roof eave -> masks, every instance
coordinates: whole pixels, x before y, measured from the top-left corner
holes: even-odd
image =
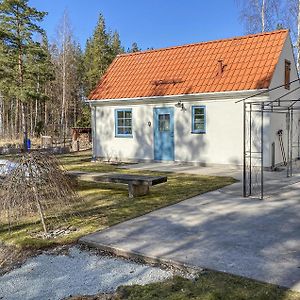
[[[92,106],[103,106],[108,105],[125,103],[136,104],[141,104],[141,100],[143,104],[147,104],[163,102],[166,103],[170,102],[183,101],[188,101],[195,100],[199,101],[220,100],[226,100],[230,99],[235,100],[245,98],[256,94],[256,93],[265,91],[266,93],[261,95],[260,98],[263,97],[268,96],[268,89],[256,89],[252,90],[229,91],[223,92],[214,92],[204,93],[190,94],[170,95],[160,96],[142,97],[126,98],[104,99],[97,99],[89,100],[85,101]]]

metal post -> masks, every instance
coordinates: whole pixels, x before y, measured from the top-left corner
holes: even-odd
[[[286,115],[287,131],[287,177],[291,176],[290,175],[290,108],[288,108],[288,111]]]
[[[249,153],[250,151],[249,158],[249,166],[250,164],[249,173],[249,195],[252,195],[252,103],[250,103],[249,121]]]
[[[263,156],[264,148],[264,135],[263,137],[264,131],[264,112],[264,106],[262,103],[261,108],[261,200],[263,200],[264,194],[264,172],[264,154]]]
[[[247,197],[246,186],[247,182],[246,184],[247,177],[246,170],[246,104],[244,101],[243,108],[243,144],[243,197]]]
[[[293,135],[294,119],[294,110],[292,106],[291,111],[291,139],[290,137],[291,142],[290,151],[291,151],[290,158],[291,162],[290,167],[290,176],[293,176]]]
[[[297,161],[300,157],[300,137],[298,133],[298,150]],[[297,132],[299,132],[299,127],[298,125]]]

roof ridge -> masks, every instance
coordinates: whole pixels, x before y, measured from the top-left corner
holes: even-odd
[[[164,51],[180,48],[183,48],[193,46],[206,44],[215,43],[223,41],[240,40],[248,38],[251,38],[259,36],[269,35],[283,33],[288,33],[290,29],[278,29],[280,30],[276,30],[269,32],[264,32],[252,34],[250,34],[242,36],[237,36],[229,38],[225,38],[221,39],[199,42],[187,44],[175,46],[165,47],[156,49],[139,51],[140,52],[129,53],[125,53],[117,55],[117,57],[123,57],[140,55],[150,53]]]

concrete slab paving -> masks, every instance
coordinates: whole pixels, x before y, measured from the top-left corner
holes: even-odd
[[[206,167],[189,163],[173,162],[140,162],[142,163],[129,164],[119,167],[121,169],[128,169],[141,171],[142,170],[156,171],[165,172],[175,172],[179,173],[192,174],[214,176],[230,176],[239,180],[243,179],[242,178],[242,167],[234,167],[217,165]]]
[[[80,241],[103,249],[113,249],[123,254],[137,254],[144,257],[183,264],[200,268],[207,268],[239,275],[291,288],[300,291],[300,184],[292,181],[290,185],[283,186],[280,191],[270,196],[265,201],[240,197],[235,191],[241,191],[241,183],[237,183],[223,189],[198,196],[112,227],[106,230],[83,237]],[[278,183],[274,178],[273,186]]]

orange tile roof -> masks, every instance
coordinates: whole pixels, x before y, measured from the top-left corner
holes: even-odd
[[[100,81],[97,87],[89,96],[89,100],[129,98],[173,95],[244,90],[268,88],[285,41],[288,35],[288,30],[279,30],[273,32],[257,34],[233,38],[174,47],[120,55],[116,58]],[[219,60],[222,60],[223,72],[220,73],[220,64]]]

